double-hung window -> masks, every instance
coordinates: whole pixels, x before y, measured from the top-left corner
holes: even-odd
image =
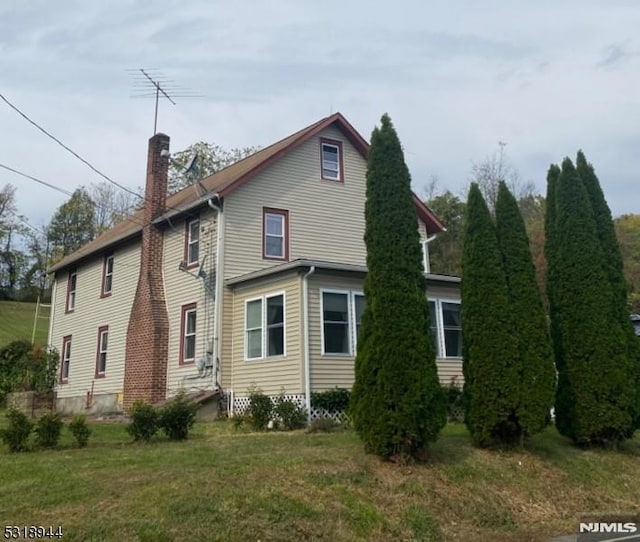
[[[60,383],[68,383],[70,364],[71,357],[71,353],[72,335],[67,336],[63,337],[63,343],[61,353],[60,379]]]
[[[198,265],[199,257],[199,244],[200,222],[199,218],[186,221],[185,244],[185,252],[184,257],[187,267],[194,267]]]
[[[355,352],[360,329],[362,316],[365,308],[365,300],[363,294],[359,292],[321,290],[321,302],[323,354],[352,356]]]
[[[437,300],[429,300],[430,318],[430,323],[431,331],[438,357],[443,358],[458,358],[462,357],[462,337],[461,314],[461,306],[460,301],[435,299]]]
[[[192,363],[195,361],[196,351],[197,316],[197,303],[193,303],[182,306],[181,312],[181,345],[179,363],[184,364]]]
[[[285,355],[285,294],[276,294],[246,301],[245,308],[245,359],[251,360]]]
[[[103,326],[98,329],[98,335],[96,359],[95,378],[101,378],[106,376],[108,341],[109,330],[108,326]]]
[[[113,282],[114,260],[114,254],[109,254],[105,256],[103,266],[103,270],[102,289],[101,296],[104,297],[111,295],[112,291]]]
[[[343,181],[342,152],[342,143],[337,141],[321,139],[321,178],[326,180],[339,181]]]
[[[77,271],[73,270],[69,272],[67,286],[66,312],[71,312],[75,309],[76,301],[77,277]]]
[[[263,258],[267,259],[288,260],[289,256],[289,239],[288,231],[289,227],[288,220],[289,214],[287,210],[268,208],[263,208]]]

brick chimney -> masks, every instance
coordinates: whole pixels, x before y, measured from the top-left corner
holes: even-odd
[[[129,321],[126,343],[124,387],[124,406],[127,411],[138,398],[153,403],[165,399],[168,355],[169,321],[163,285],[163,233],[157,225],[152,224],[153,220],[164,213],[166,205],[169,156],[169,139],[168,135],[157,133],[149,141],[141,251],[140,268],[137,287]]]

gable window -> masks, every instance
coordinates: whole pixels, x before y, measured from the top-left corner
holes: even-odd
[[[196,343],[197,319],[197,303],[192,303],[187,305],[182,306],[181,321],[181,335],[180,364],[186,364],[195,362]]]
[[[77,277],[77,272],[74,270],[69,272],[67,287],[66,312],[71,312],[75,309],[76,299]]]
[[[245,359],[250,360],[285,355],[285,301],[284,294],[276,294],[246,301],[245,306]]]
[[[287,210],[267,208],[263,208],[263,258],[267,259],[288,260],[289,256],[289,243],[288,234],[289,226],[288,221],[289,214]]]
[[[342,147],[342,142],[323,139],[321,141],[321,178],[326,180],[341,181],[343,180]]]
[[[108,326],[103,326],[98,329],[97,351],[96,358],[95,378],[106,377],[107,358],[108,342],[108,335],[109,333]]]
[[[430,320],[430,329],[436,348],[437,356],[441,358],[458,358],[462,357],[462,338],[461,315],[461,305],[459,301],[447,300],[441,300],[429,300]]]
[[[60,371],[60,383],[67,383],[68,381],[70,364],[71,354],[71,345],[72,335],[64,336],[63,340]]]
[[[104,297],[110,296],[112,292],[113,279],[114,259],[114,254],[109,254],[105,256],[103,267],[103,272],[102,289],[101,296]]]
[[[185,254],[184,259],[186,262],[187,267],[193,267],[197,266],[199,259],[199,244],[200,222],[199,218],[186,222],[185,245]]]

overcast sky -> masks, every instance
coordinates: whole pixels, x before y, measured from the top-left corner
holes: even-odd
[[[170,135],[173,152],[201,139],[227,148],[269,144],[339,110],[367,140],[382,113],[389,112],[403,143],[415,190],[421,191],[433,175],[439,179],[439,187],[463,195],[473,166],[498,150],[498,141],[506,142],[506,154],[524,181],[532,181],[542,194],[547,167],[582,148],[596,169],[614,215],[640,212],[637,178],[640,167],[640,5],[636,0],[492,1],[334,1],[155,1],[121,0],[106,2],[30,0],[4,0],[0,5],[0,93],[110,177],[132,189],[144,185],[147,140],[153,134],[153,100],[131,98],[134,89],[128,69],[152,68],[204,97],[160,104],[158,129]],[[0,162],[69,190],[102,180],[0,101]],[[17,187],[19,210],[35,225],[45,224],[66,196],[0,169],[0,186],[10,182]]]

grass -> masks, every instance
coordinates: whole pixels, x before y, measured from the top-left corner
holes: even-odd
[[[636,438],[616,452],[575,449],[552,428],[534,438],[526,451],[490,451],[474,449],[463,425],[449,425],[433,448],[431,464],[402,466],[386,463],[363,453],[362,445],[351,431],[314,435],[301,432],[260,434],[234,430],[228,421],[197,425],[190,441],[175,443],[161,440],[144,445],[132,443],[121,423],[92,423],[93,434],[86,449],[74,449],[67,430],[58,450],[11,454],[0,448],[0,513],[6,525],[62,525],[65,540],[133,540],[148,541],[189,540],[394,540],[535,541],[575,530],[576,518],[583,512],[636,510],[640,499],[640,439]]]
[[[0,348],[12,341],[22,339],[31,341],[36,307],[36,303],[26,303],[10,301],[0,301]],[[49,308],[41,308],[41,318],[38,318],[37,322],[35,342],[40,345],[45,345],[47,341]]]

